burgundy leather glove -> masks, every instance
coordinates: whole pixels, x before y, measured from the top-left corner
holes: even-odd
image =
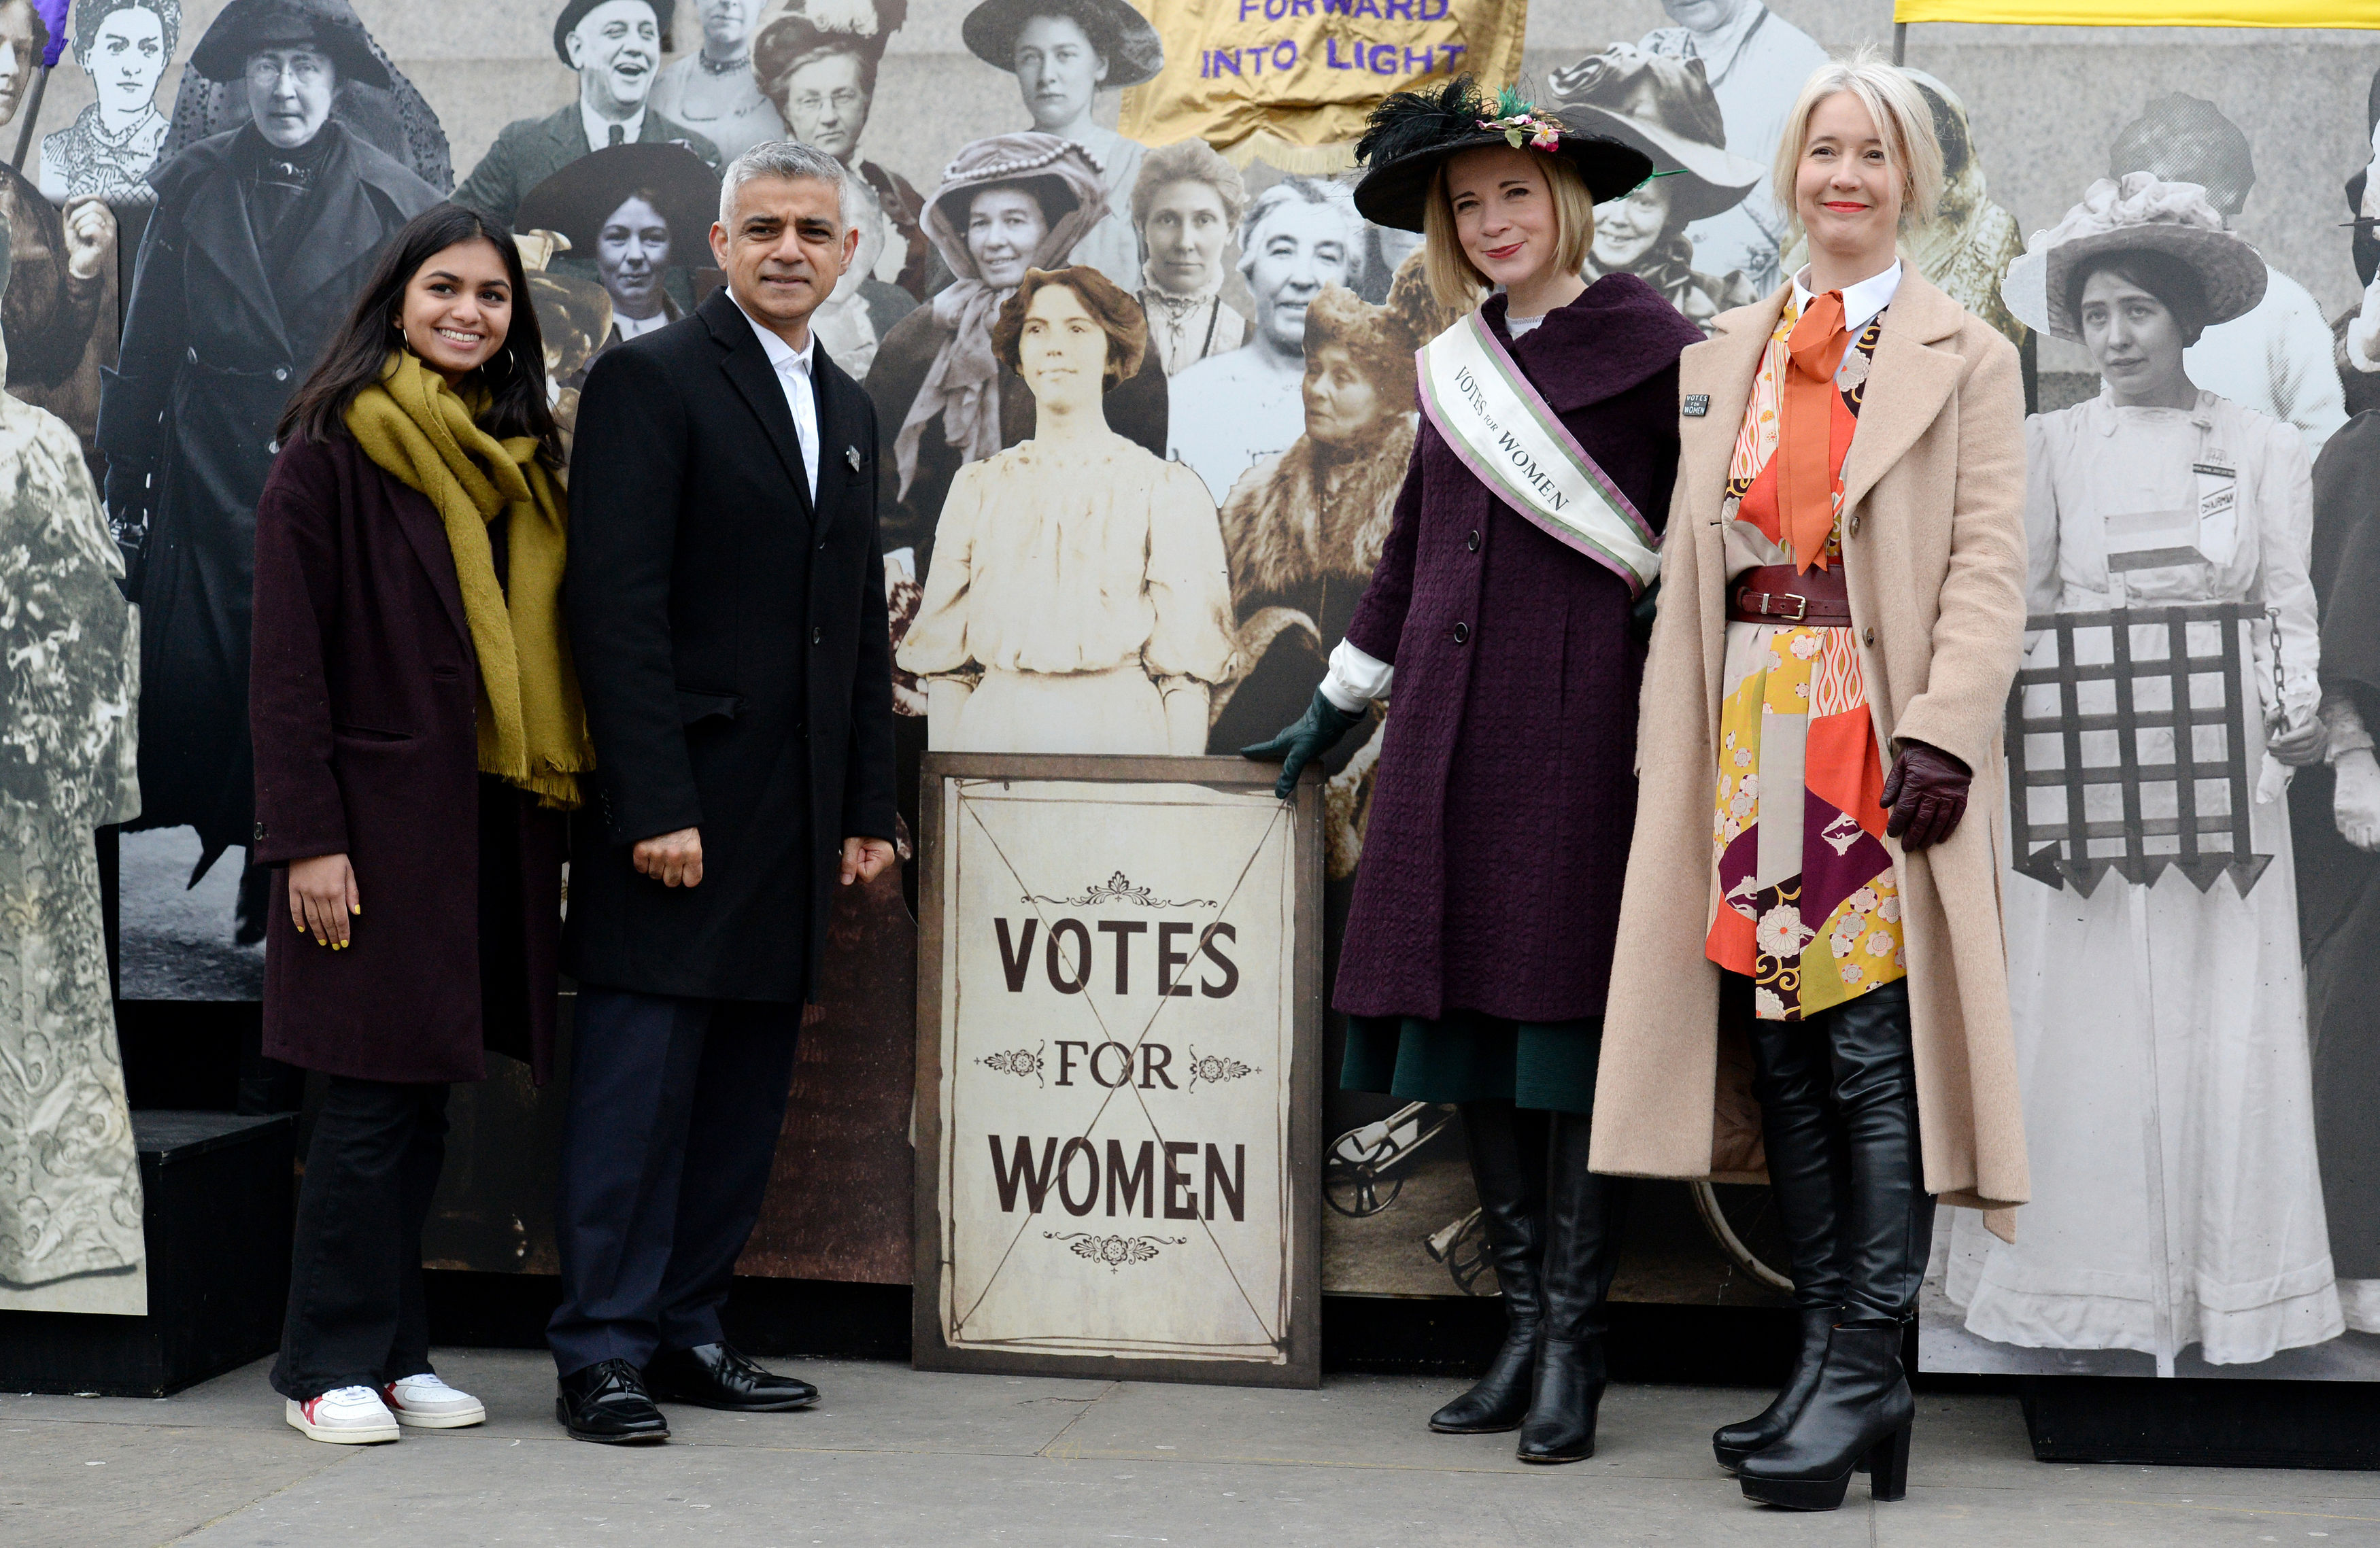
[[[1879,804],[1889,811],[1886,833],[1900,840],[1904,852],[1918,852],[1949,839],[1957,828],[1965,810],[1973,774],[1965,763],[1944,751],[1923,743],[1906,742],[1887,777]]]

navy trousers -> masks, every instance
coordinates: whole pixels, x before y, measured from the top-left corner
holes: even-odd
[[[693,1348],[723,1340],[720,1321],[734,1266],[758,1219],[783,1119],[802,1008],[798,1005],[689,999],[582,986],[573,1022],[572,1074],[556,1215],[563,1298],[549,1324],[548,1338],[561,1375],[614,1358],[643,1368],[658,1350]]]

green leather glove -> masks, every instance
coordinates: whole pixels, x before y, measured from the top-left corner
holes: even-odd
[[[1305,764],[1327,754],[1351,730],[1365,720],[1365,713],[1342,711],[1318,688],[1311,703],[1300,719],[1269,740],[1241,748],[1242,756],[1259,762],[1281,758],[1283,768],[1275,787],[1276,798],[1287,800],[1292,794]]]

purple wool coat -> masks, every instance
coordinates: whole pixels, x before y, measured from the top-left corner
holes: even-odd
[[[565,828],[559,816],[477,772],[478,670],[447,537],[431,502],[378,467],[350,437],[322,443],[294,440],[279,453],[258,508],[249,704],[255,763],[254,862],[273,866],[263,1004],[263,1052],[296,1065],[346,1077],[397,1082],[478,1081],[488,1046],[527,1060],[542,1084],[553,1043]],[[348,853],[362,905],[348,949],[334,951],[296,932],[287,909],[286,867],[293,859]]]
[[[1456,1008],[1530,1022],[1601,1017],[1605,1004],[1635,802],[1633,750],[1643,651],[1629,632],[1629,588],[1611,571],[1546,535],[1473,477],[1425,416],[1385,550],[1345,637],[1396,670],[1374,799],[1344,937],[1334,1003],[1347,1014],[1437,1019]],[[1512,344],[1500,295],[1482,313],[1564,425],[1658,530],[1666,521],[1679,451],[1677,357],[1702,334],[1638,277],[1608,275]]]

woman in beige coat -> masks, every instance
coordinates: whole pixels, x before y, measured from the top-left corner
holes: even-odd
[[[1804,1508],[1834,1508],[1864,1457],[1878,1500],[1901,1497],[1912,1406],[1898,1354],[1925,1262],[1935,1195],[1981,1208],[2022,1202],[2027,1184],[2010,1036],[1998,887],[2006,861],[2001,724],[2024,623],[2023,437],[2019,361],[2008,342],[1899,260],[1895,236],[1931,207],[1942,169],[1925,101],[1906,76],[1865,53],[1815,74],[1789,120],[1773,180],[1809,235],[1811,265],[1760,304],[1725,314],[1681,362],[1682,449],[1638,732],[1641,791],[1619,937],[1626,961],[1609,998],[1590,1165],[1616,1174],[1759,1181],[1765,1164],[1789,1238],[1804,1337],[1793,1377],[1767,1413],[1714,1437],[1750,1498]]]

